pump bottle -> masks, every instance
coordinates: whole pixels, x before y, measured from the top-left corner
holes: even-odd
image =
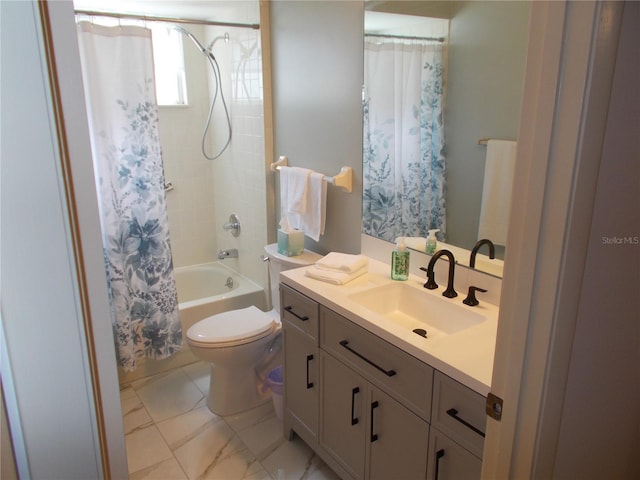
[[[409,253],[406,249],[403,236],[396,239],[396,249],[392,252],[391,273],[391,278],[394,280],[398,280],[403,281],[408,280],[409,272]]]
[[[428,231],[429,234],[426,241],[426,250],[425,248],[426,253],[432,255],[436,252],[437,248],[437,239],[435,233],[439,232],[441,230],[437,229],[432,229]]]

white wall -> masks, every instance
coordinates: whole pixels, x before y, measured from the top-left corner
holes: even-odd
[[[88,133],[82,96],[77,94],[82,88],[71,2],[53,2],[48,5],[53,25],[52,37],[56,50],[58,72],[65,72],[58,89],[66,116],[66,143],[62,155],[77,176],[63,181],[63,174],[70,169],[62,167],[51,94],[36,2],[1,2],[1,140],[1,283],[3,359],[1,367],[4,393],[20,478],[102,478],[100,437],[111,454],[109,465],[113,478],[125,478],[127,470],[114,353],[105,283],[95,189],[92,179]],[[77,207],[72,211],[66,195],[72,195],[72,184]],[[90,335],[84,328],[90,324],[94,330]],[[90,360],[95,359],[95,370],[90,371]],[[81,236],[82,245],[72,243]]]
[[[239,258],[223,260],[227,264],[262,286],[266,285],[266,269],[260,258],[267,241],[267,214],[265,169],[264,110],[262,83],[260,79],[261,65],[259,31],[255,29],[188,25],[184,26],[206,46],[216,37],[229,33],[230,43],[218,40],[212,50],[221,68],[222,88],[231,118],[233,134],[230,146],[218,159],[210,160],[205,158],[201,149],[202,138],[215,86],[208,61],[188,38],[183,37],[188,95],[188,106],[160,106],[160,129],[166,178],[176,188],[167,194],[167,200],[174,267],[180,267],[216,261],[218,250],[239,249]],[[208,157],[217,154],[225,143],[228,135],[227,122],[220,94],[216,102],[205,145]],[[245,4],[236,13],[240,19],[229,17],[233,11],[222,12],[226,20],[256,23],[257,1],[254,5]],[[240,236],[236,238],[222,228],[233,212],[239,216],[242,227]],[[212,13],[218,7],[214,3]]]
[[[213,181],[213,163],[202,156],[201,149],[201,138],[208,112],[209,98],[207,82],[208,68],[205,58],[189,38],[183,35],[183,44],[188,100],[188,106],[159,106],[159,126],[165,176],[165,180],[173,184],[174,189],[166,194],[171,245],[174,267],[179,267],[210,262],[215,258],[216,250],[215,228],[217,224],[215,214],[215,195]],[[204,28],[200,26],[188,25],[184,27],[204,42]]]

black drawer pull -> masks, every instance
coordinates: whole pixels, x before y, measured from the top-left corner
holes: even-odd
[[[442,449],[436,452],[436,458],[435,471],[434,480],[438,480],[439,476],[439,473],[440,459],[445,456],[445,451],[446,450]]]
[[[466,421],[458,416],[458,412],[456,409],[452,408],[446,411],[446,413],[453,418],[484,438],[486,434]]]
[[[355,412],[355,397],[360,391],[359,387],[356,387],[352,389],[352,396],[351,403],[352,401],[351,410],[351,424],[352,426],[358,424],[359,421],[357,417],[354,416]]]
[[[396,375],[397,372],[394,370],[386,370],[376,364],[355,350],[349,347],[349,343],[347,340],[343,340],[338,343],[343,347],[372,366],[386,375],[390,377]]]
[[[371,405],[370,416],[371,422],[371,432],[370,439],[371,443],[372,443],[378,440],[378,435],[374,433],[374,411],[379,405],[378,401],[374,401]]]
[[[284,309],[288,312],[295,316],[297,318],[302,321],[306,321],[309,320],[309,316],[301,316],[294,312],[292,306],[285,306]]]
[[[314,384],[314,383],[309,381],[309,364],[314,358],[314,356],[310,354],[311,355],[307,355],[306,360],[306,385],[307,389],[309,389],[313,388]]]

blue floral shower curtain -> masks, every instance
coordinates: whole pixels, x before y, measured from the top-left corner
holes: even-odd
[[[403,40],[368,36],[365,40],[365,57],[363,195],[363,233],[392,242],[399,236],[426,236],[429,229],[440,228],[443,238],[446,228],[445,201],[445,165],[443,107],[443,44],[421,40]]]
[[[162,161],[158,133],[158,114],[155,95],[151,31],[142,27],[106,27],[80,21],[78,33],[96,180],[99,197],[103,245],[115,340],[119,365],[127,371],[134,370],[139,356],[162,359],[181,349],[182,338],[167,222]]]

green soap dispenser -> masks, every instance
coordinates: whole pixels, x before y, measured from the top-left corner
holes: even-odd
[[[426,253],[432,255],[436,252],[437,248],[437,239],[435,233],[439,232],[441,230],[437,229],[432,229],[428,231],[429,234],[426,241],[426,250],[425,248]]]
[[[409,251],[407,251],[404,241],[404,237],[398,237],[396,240],[396,249],[392,252],[391,273],[391,278],[394,280],[407,281],[409,274]]]

